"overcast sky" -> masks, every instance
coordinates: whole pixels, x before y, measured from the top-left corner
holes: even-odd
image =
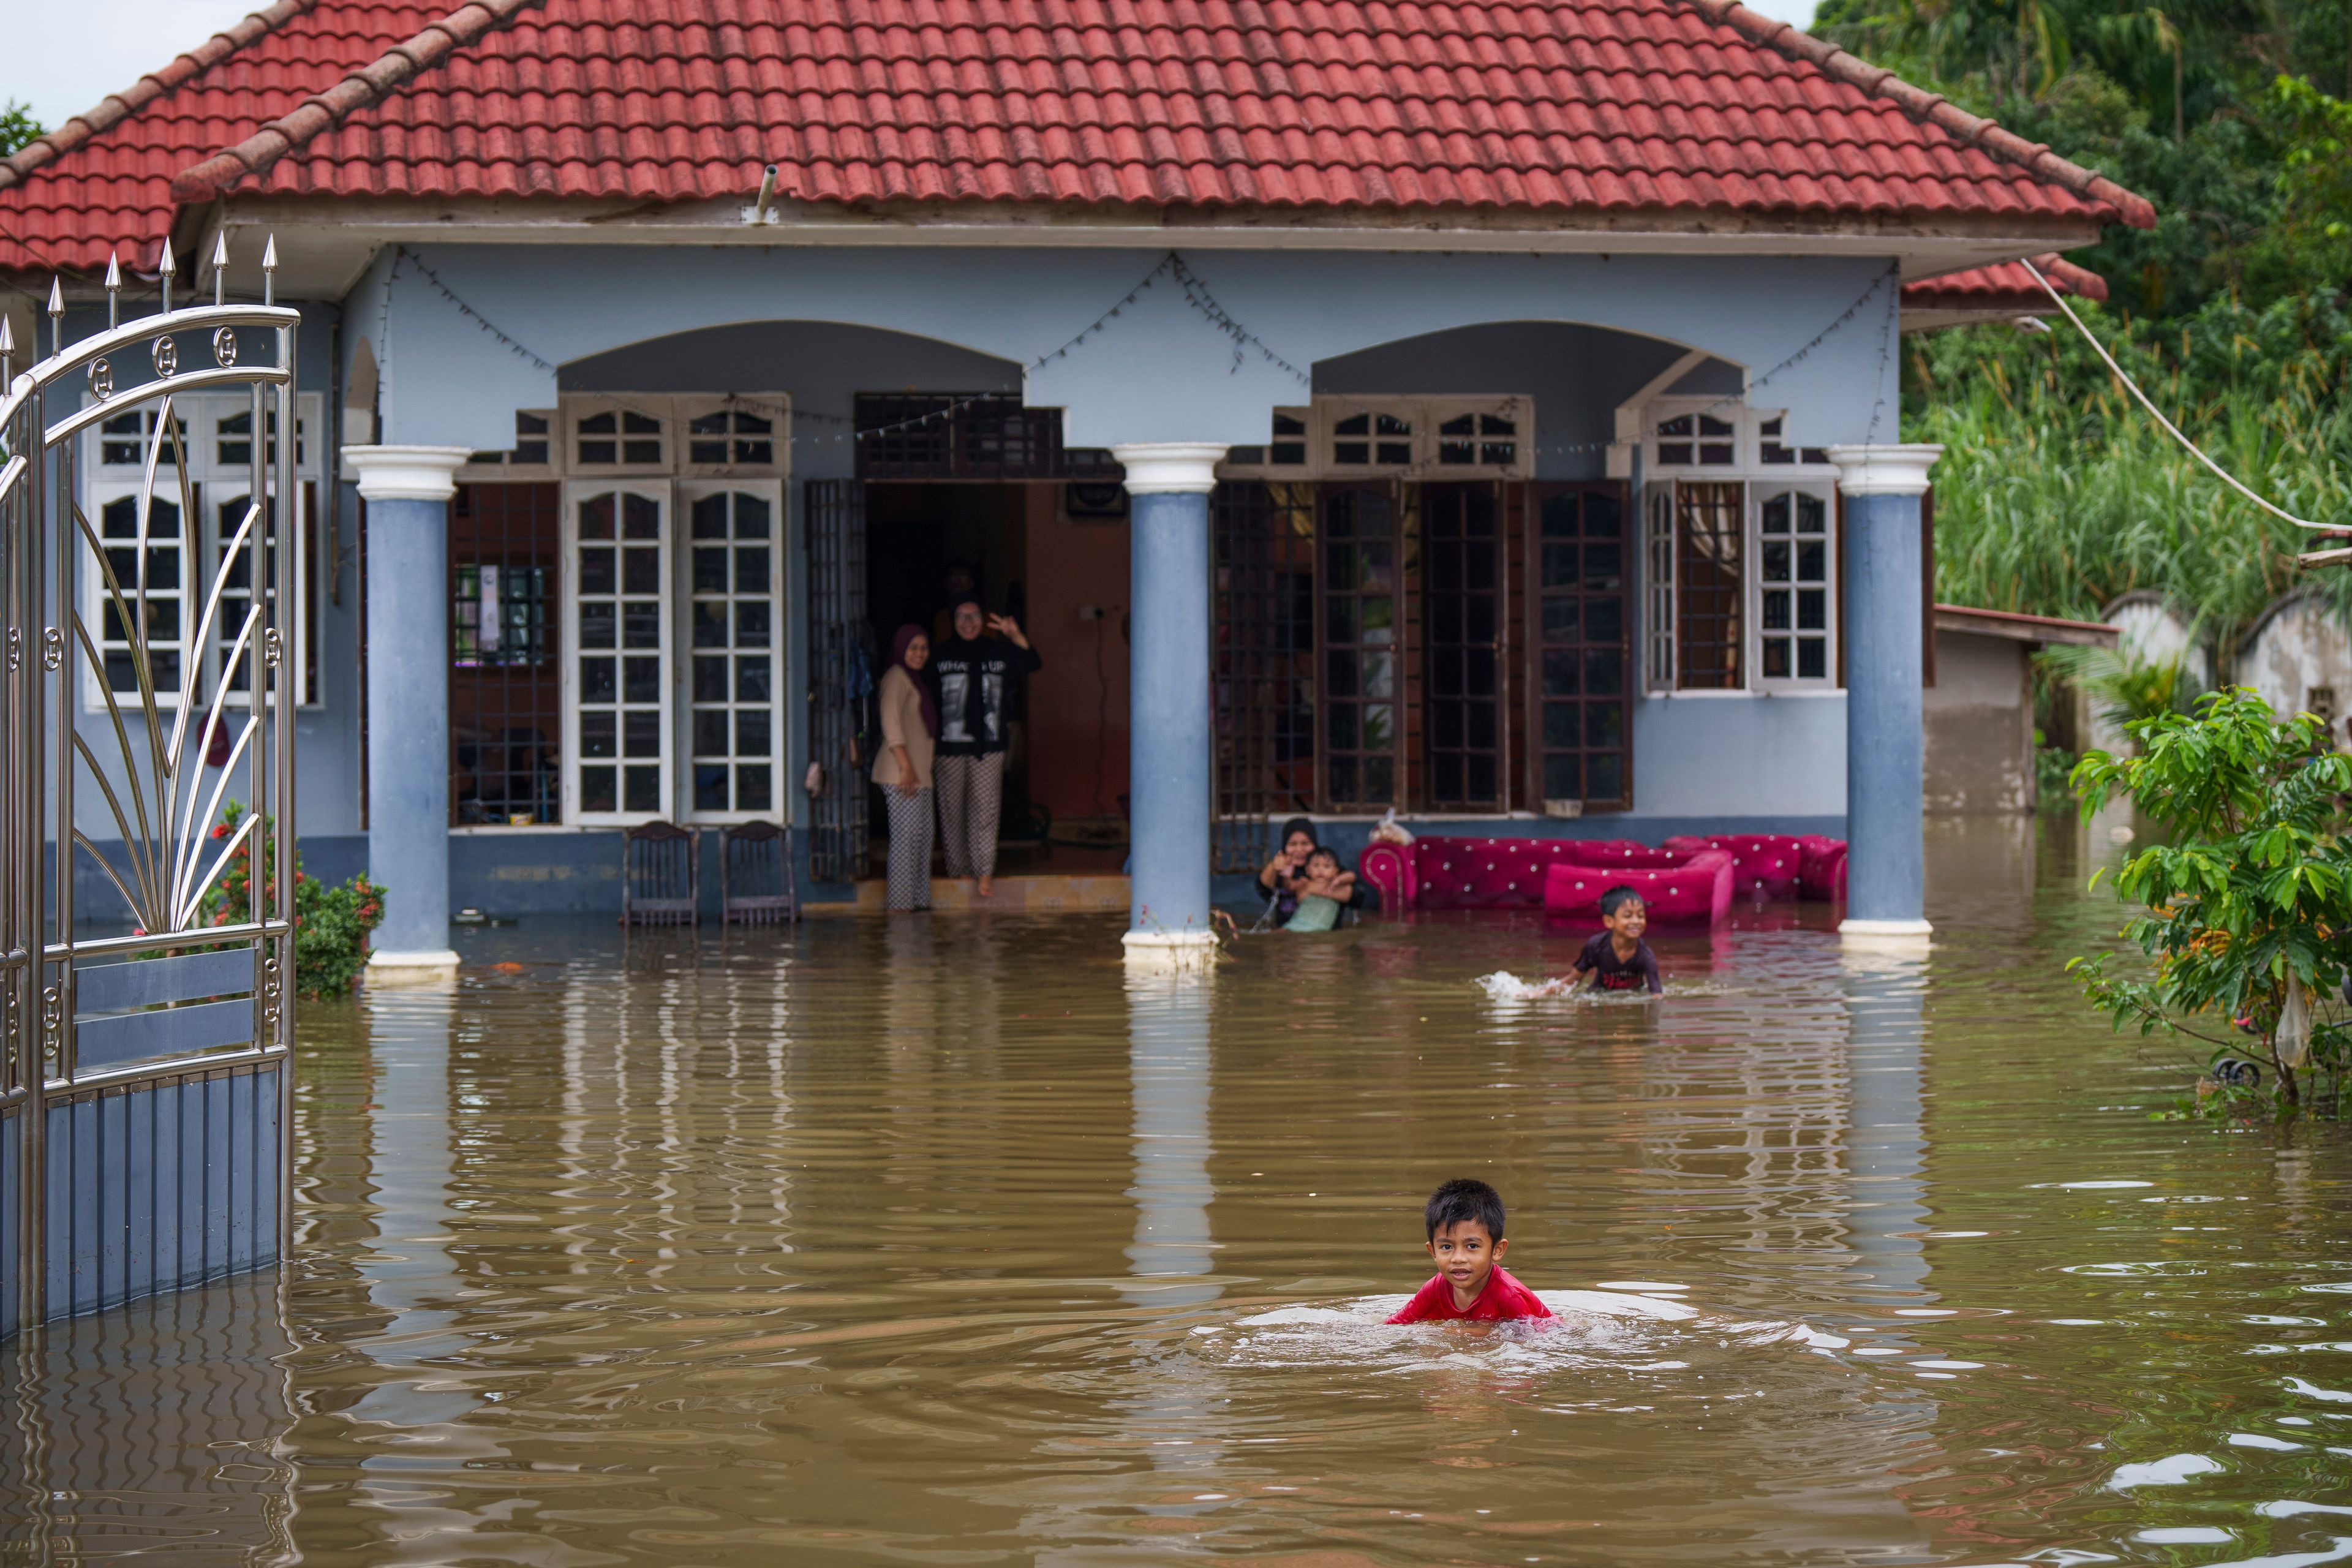
[[[45,125],[54,126],[127,86],[256,8],[247,0],[7,0],[9,47],[0,63],[0,100],[25,100]],[[1810,24],[1815,0],[1748,0],[1756,10],[1801,25]]]

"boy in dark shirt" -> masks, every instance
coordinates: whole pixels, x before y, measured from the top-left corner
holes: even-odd
[[[1646,908],[1633,889],[1621,884],[1603,891],[1599,901],[1604,930],[1587,942],[1574,967],[1578,979],[1568,987],[1574,990],[1591,984],[1610,991],[1636,990],[1645,985],[1652,995],[1663,994],[1662,981],[1655,956],[1642,939],[1646,927]]]
[[[1388,1323],[1454,1321],[1490,1321],[1549,1318],[1553,1315],[1536,1295],[1498,1265],[1508,1246],[1504,1237],[1505,1208],[1497,1192],[1486,1182],[1459,1178],[1442,1184],[1426,1203],[1424,1215],[1429,1251],[1440,1269]]]

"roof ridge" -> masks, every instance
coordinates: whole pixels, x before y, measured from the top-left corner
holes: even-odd
[[[110,95],[88,112],[69,118],[55,131],[45,133],[0,161],[0,190],[5,190],[186,82],[276,28],[314,8],[320,0],[278,0],[267,8],[251,13],[235,26],[216,33],[195,48],[182,54],[158,70],[142,76],[124,92]]]
[[[1912,119],[1931,123],[1991,156],[2016,165],[2085,197],[2107,202],[2127,226],[2146,229],[2156,226],[2154,205],[2095,171],[2060,157],[2045,144],[2030,142],[1990,119],[1969,114],[1939,94],[1930,93],[1828,42],[1788,24],[1756,13],[1738,0],[1675,0],[1756,42],[1812,65],[1830,77],[1895,104]]]
[[[263,174],[281,157],[338,125],[350,115],[378,101],[465,46],[509,23],[524,10],[541,8],[546,0],[470,0],[334,85],[308,97],[286,113],[262,125],[249,137],[183,171],[172,181],[172,200],[182,205],[213,199],[249,176]],[[280,0],[286,4],[310,4],[313,0]]]

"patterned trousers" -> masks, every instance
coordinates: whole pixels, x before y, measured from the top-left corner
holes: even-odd
[[[883,790],[889,821],[887,906],[891,910],[924,910],[929,908],[929,884],[933,831],[933,790],[928,786],[909,794],[887,785]]]
[[[992,877],[995,863],[1005,753],[997,752],[981,755],[952,755],[937,757],[934,763],[947,876],[952,879]]]

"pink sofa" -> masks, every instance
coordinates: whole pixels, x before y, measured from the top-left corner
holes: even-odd
[[[1801,898],[1833,901],[1845,898],[1845,842],[1817,836],[1760,835],[1697,836],[1668,838],[1664,847],[1689,854],[1714,847],[1732,856],[1738,894],[1776,900]]]
[[[1549,914],[1598,916],[1600,897],[1609,889],[1624,885],[1639,894],[1653,921],[1661,923],[1717,922],[1727,916],[1733,898],[1732,857],[1717,849],[1699,851],[1676,866],[1633,868],[1590,866],[1566,861],[1553,863],[1547,874],[1544,906]]]
[[[1408,847],[1373,843],[1359,859],[1359,873],[1379,889],[1386,910],[1547,908],[1563,913],[1588,912],[1604,889],[1622,883],[1641,889],[1655,918],[1664,921],[1720,920],[1738,897],[1837,899],[1844,896],[1844,844],[1813,837],[1741,835],[1703,838],[1674,838],[1656,847],[1624,840],[1512,837],[1422,837]]]

